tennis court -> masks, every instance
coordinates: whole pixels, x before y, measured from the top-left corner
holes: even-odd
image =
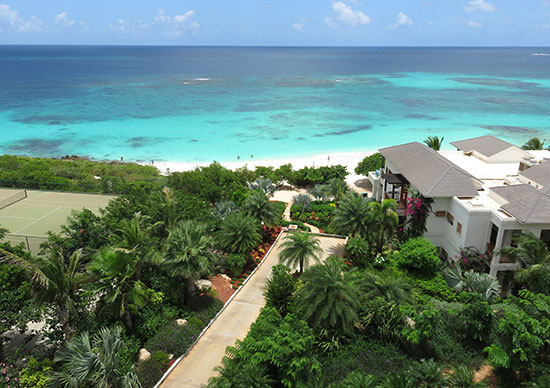
[[[66,193],[28,190],[8,189],[1,188],[0,193],[0,226],[9,230],[9,232],[5,239],[17,244],[23,242],[31,252],[36,253],[41,242],[45,240],[48,231],[59,232],[73,210],[79,210],[86,208],[97,214],[99,209],[105,207],[115,196],[88,194]]]

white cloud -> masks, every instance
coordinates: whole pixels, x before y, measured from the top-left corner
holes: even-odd
[[[195,16],[195,10],[190,10],[184,14],[179,14],[172,17],[166,14],[166,13],[163,9],[159,9],[156,16],[154,18],[154,22],[161,24],[165,24],[167,28],[167,32],[171,35],[180,35],[182,29],[196,29],[200,27],[199,23],[191,19]]]
[[[293,29],[298,32],[304,32],[304,24],[298,23],[296,23],[292,25]]]
[[[350,6],[341,1],[336,1],[332,3],[332,9],[336,14],[335,19],[343,23],[352,26],[369,24],[371,20],[369,16],[360,11],[356,11]],[[327,25],[332,26],[335,24],[333,19],[328,17],[324,19],[324,20]]]
[[[66,26],[71,26],[75,24],[75,21],[70,19],[67,14],[65,11],[55,16],[55,24]]]
[[[13,29],[18,32],[27,32],[38,31],[42,30],[42,21],[34,16],[32,16],[30,20],[25,20],[19,16],[18,10],[12,10],[9,5],[4,4],[0,4],[0,25],[9,26]],[[4,31],[4,28],[1,30]]]
[[[389,27],[392,28],[399,28],[399,27],[411,25],[413,23],[411,19],[405,14],[401,12],[397,15],[398,18],[397,22]]]
[[[482,23],[471,20],[469,20],[468,23],[469,26],[475,28],[480,27],[484,25]]]
[[[490,12],[496,10],[495,6],[483,0],[473,0],[468,2],[468,5],[464,7],[465,11],[469,12],[484,11]]]

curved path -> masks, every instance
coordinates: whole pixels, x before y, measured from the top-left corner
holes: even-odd
[[[256,271],[242,287],[200,339],[184,358],[180,361],[162,383],[160,388],[197,388],[207,383],[209,378],[215,375],[213,369],[220,364],[225,352],[226,347],[234,345],[236,339],[243,339],[247,334],[251,324],[257,319],[264,304],[263,289],[265,283],[271,274],[271,268],[279,262],[279,251],[280,245],[286,233],[284,233]],[[345,238],[325,236],[319,236],[323,253],[322,260],[333,254],[343,255],[345,243]]]

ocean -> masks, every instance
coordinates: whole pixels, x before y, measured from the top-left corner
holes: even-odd
[[[49,157],[74,154],[104,160],[188,162],[235,161],[237,157],[263,159],[307,156],[324,153],[366,151],[411,141],[421,141],[428,136],[445,136],[444,149],[450,141],[491,134],[520,145],[533,135],[550,140],[550,56],[533,54],[550,53],[549,48],[298,48],[83,46],[0,46],[0,145],[2,153]]]

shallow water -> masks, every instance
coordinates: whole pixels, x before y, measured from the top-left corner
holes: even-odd
[[[550,57],[532,55],[550,50],[538,48],[275,48],[35,46],[0,46],[0,124],[2,152],[38,156],[85,155],[99,159],[164,160],[187,162],[236,160],[237,155],[259,159],[292,157],[334,152],[370,150],[407,141],[420,141],[430,135],[445,136],[445,142],[486,134],[493,134],[520,145],[531,136],[550,138]]]

